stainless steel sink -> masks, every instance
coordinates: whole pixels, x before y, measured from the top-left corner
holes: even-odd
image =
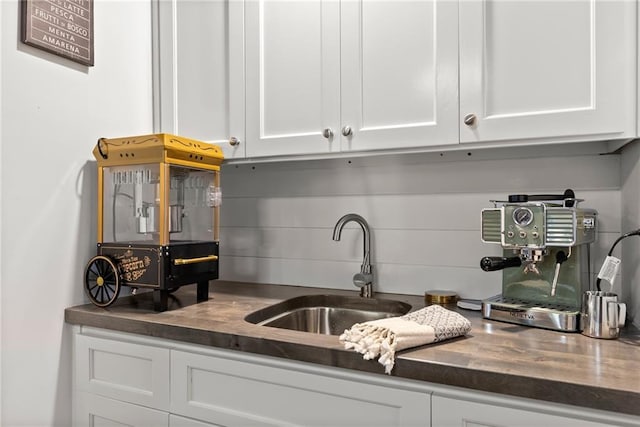
[[[339,335],[354,324],[383,318],[399,316],[408,313],[412,306],[401,301],[334,295],[307,295],[289,299],[249,314],[244,318],[248,322],[259,325],[329,335]]]

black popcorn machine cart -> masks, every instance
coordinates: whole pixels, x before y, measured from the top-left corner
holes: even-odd
[[[186,284],[197,284],[197,302],[208,300],[209,280],[218,279],[220,183],[220,167],[223,160],[222,151],[218,146],[170,134],[153,134],[126,138],[99,139],[93,151],[98,167],[97,254],[88,262],[85,272],[85,291],[92,303],[101,307],[107,307],[117,299],[122,285],[131,287],[134,294],[138,288],[153,288],[154,311],[166,311],[169,293]]]

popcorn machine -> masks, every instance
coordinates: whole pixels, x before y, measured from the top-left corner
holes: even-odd
[[[149,288],[153,290],[154,311],[166,311],[169,293],[186,284],[197,284],[197,302],[208,300],[209,280],[218,279],[220,180],[220,166],[223,160],[222,151],[218,146],[170,134],[154,134],[124,138],[99,139],[93,151],[98,167],[97,254],[89,261],[85,270],[85,291],[92,303],[105,308],[116,300],[123,285],[131,287],[134,294],[138,288]]]

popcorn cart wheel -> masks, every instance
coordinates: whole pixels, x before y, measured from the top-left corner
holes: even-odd
[[[112,304],[118,297],[121,287],[121,279],[120,274],[116,265],[108,256],[99,255],[92,258],[88,263],[85,272],[85,291],[91,302],[97,306],[102,307],[106,307]]]

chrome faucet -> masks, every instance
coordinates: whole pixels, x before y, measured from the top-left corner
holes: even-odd
[[[357,223],[361,226],[364,235],[363,239],[363,243],[364,254],[360,272],[354,275],[353,280],[354,285],[360,288],[360,296],[363,297],[368,298],[372,297],[373,291],[372,289],[373,281],[372,267],[370,263],[370,232],[369,225],[363,217],[357,214],[351,213],[345,215],[339,219],[334,228],[333,235],[333,241],[340,241],[342,230],[345,224],[352,221]]]

